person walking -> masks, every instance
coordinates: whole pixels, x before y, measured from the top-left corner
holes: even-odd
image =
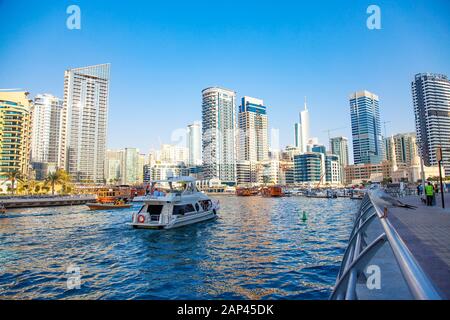
[[[428,183],[425,187],[426,202],[427,206],[431,206],[433,205],[434,193],[434,189],[433,185],[429,182]]]
[[[417,187],[417,194],[419,197],[422,193],[422,192],[421,188],[422,190],[421,185],[420,183]]]

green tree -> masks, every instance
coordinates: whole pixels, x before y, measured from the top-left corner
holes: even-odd
[[[45,185],[46,185],[50,184],[52,193],[53,196],[55,193],[55,187],[58,185],[63,185],[63,186],[69,183],[70,183],[70,176],[63,170],[57,170],[57,171],[49,173],[45,181]]]
[[[23,182],[23,178],[21,173],[18,171],[12,171],[7,173],[7,180],[5,180],[10,182],[10,185],[8,189],[10,190],[12,195],[14,195],[16,184],[16,182]]]

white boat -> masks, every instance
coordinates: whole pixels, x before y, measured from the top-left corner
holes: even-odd
[[[138,196],[133,198],[132,202],[145,202],[145,200],[150,199],[153,197],[150,195],[146,195],[144,196]]]
[[[165,180],[151,182],[152,190],[157,190],[155,185],[164,184],[168,184],[168,192],[160,194],[159,190],[150,195],[146,196],[144,203],[139,212],[133,213],[131,225],[135,228],[158,229],[170,229],[188,225],[216,218],[219,208],[219,203],[211,200],[208,196],[201,192],[196,188],[195,181],[192,177],[178,177]],[[181,187],[176,188],[176,184]]]

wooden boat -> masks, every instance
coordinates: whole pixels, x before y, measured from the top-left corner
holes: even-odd
[[[282,187],[278,186],[268,186],[270,187],[265,187],[261,189],[261,195],[264,197],[283,197],[284,195],[284,193]]]
[[[119,199],[123,199],[127,200],[131,198],[131,189],[127,186],[114,186],[116,187],[105,188],[101,188],[97,190],[97,202],[102,203],[113,203]]]
[[[255,196],[258,194],[258,190],[259,189],[255,188],[240,187],[236,189],[236,195],[239,196]]]
[[[88,206],[90,210],[104,210],[123,209],[129,208],[133,205],[132,204],[120,203],[122,204],[110,203],[87,203],[86,205]]]

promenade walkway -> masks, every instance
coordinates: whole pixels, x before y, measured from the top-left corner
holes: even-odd
[[[409,196],[400,198],[401,202],[417,206],[417,210],[411,210],[400,208],[393,208],[389,209],[388,218],[391,223],[405,243],[429,278],[433,283],[444,299],[450,299],[450,194],[445,195],[446,210],[441,208],[441,195],[437,193],[436,205],[432,207],[428,207],[421,202],[418,196]]]

